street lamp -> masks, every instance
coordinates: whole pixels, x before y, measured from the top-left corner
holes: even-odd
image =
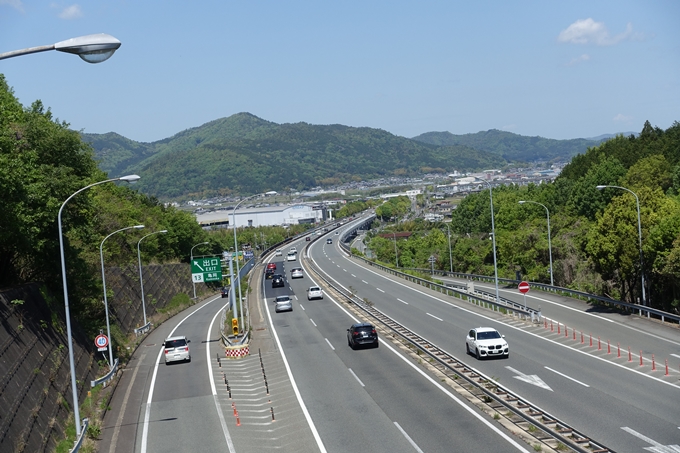
[[[452,255],[451,240],[451,236],[450,227],[447,223],[448,239],[449,244],[450,264],[450,271],[451,275],[453,273],[452,264]]]
[[[76,437],[80,437],[81,430],[75,372],[75,368],[73,350],[70,317],[65,260],[62,229],[62,213],[65,206],[74,196],[87,189],[100,184],[117,181],[125,181],[131,183],[141,178],[137,175],[130,175],[122,177],[110,179],[91,184],[78,190],[66,199],[61,206],[58,212],[58,224],[59,234],[60,256],[65,308],[65,318],[66,318],[70,368],[72,393],[73,399],[76,433]]]
[[[240,270],[238,258],[238,247],[236,229],[237,229],[236,220],[236,211],[240,204],[247,200],[257,197],[264,194],[256,194],[242,199],[236,204],[232,212],[233,229],[234,239],[234,248],[236,267],[236,275],[231,282],[231,291],[235,290],[236,281],[238,280],[238,301],[234,305],[234,318],[238,319],[239,317],[238,304],[241,303],[242,298],[240,280]],[[239,328],[242,328],[243,324],[243,314],[241,311],[241,318]],[[273,195],[277,193],[272,191],[269,193]]]
[[[396,265],[397,269],[399,267],[398,262],[398,255],[396,241],[396,232],[393,232],[394,245],[395,251],[395,257]]]
[[[479,181],[483,182],[488,185],[489,189],[490,201],[491,216],[492,230],[492,242],[493,252],[494,266],[495,280],[496,302],[500,303],[498,280],[497,262],[496,253],[496,241],[494,217],[493,202],[492,191],[492,187],[490,183],[485,180],[479,179]]]
[[[637,215],[638,229],[639,243],[640,265],[641,278],[642,292],[642,302],[645,307],[647,305],[645,289],[645,283],[643,263],[642,237],[641,230],[641,225],[640,208],[639,199],[637,194],[631,190],[624,187],[611,185],[599,185],[595,187],[599,190],[609,187],[610,188],[614,188],[624,190],[630,193],[634,196],[636,201]]]
[[[152,235],[162,233],[167,233],[167,230],[161,230],[146,235],[141,238],[138,242],[137,246],[138,252],[138,259],[140,280],[141,292],[141,297],[143,310],[144,324],[142,325],[147,326],[147,320],[145,306],[145,301],[143,285],[143,279],[141,258],[140,245],[143,239]]]
[[[78,55],[80,58],[89,63],[100,63],[110,58],[117,49],[121,46],[121,42],[117,39],[110,35],[101,33],[73,38],[53,44],[23,49],[0,54],[0,60],[40,52],[54,50]]]
[[[113,366],[112,349],[112,343],[110,333],[110,328],[108,308],[107,295],[105,277],[104,259],[103,252],[103,246],[105,241],[110,237],[119,232],[125,231],[131,229],[140,229],[144,228],[144,225],[137,225],[120,229],[106,236],[100,244],[100,257],[101,263],[102,279],[106,317],[107,337],[108,337],[109,363],[111,370]]]
[[[529,203],[536,204],[542,206],[546,211],[547,217],[548,239],[549,250],[550,270],[550,276],[551,286],[554,286],[553,273],[552,255],[551,246],[551,242],[550,221],[549,212],[548,208],[544,205],[540,203],[533,201],[527,201],[523,200],[518,202],[521,204]]]
[[[190,265],[193,265],[193,249],[196,247],[209,244],[209,242],[203,242],[193,246],[190,251]],[[193,298],[196,299],[196,294],[195,283],[192,276],[193,292]]]

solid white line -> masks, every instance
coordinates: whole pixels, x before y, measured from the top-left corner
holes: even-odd
[[[660,443],[648,437],[643,435],[632,429],[628,427],[621,427],[621,429],[649,444],[657,448],[644,448],[647,450],[663,452],[669,452],[674,451]]]
[[[353,376],[359,383],[362,387],[365,387],[364,383],[363,383],[353,371],[351,368],[348,368],[349,371]]]
[[[414,448],[418,453],[424,453],[418,446],[411,438],[402,428],[397,422],[394,422],[395,425],[402,434]]]
[[[427,312],[426,313],[427,315],[432,317],[440,321],[442,321],[444,320],[434,315]]]
[[[150,384],[148,397],[145,409],[141,447],[141,453],[146,453],[147,447],[149,423],[151,406],[159,364],[164,350],[165,349],[161,346],[156,363]],[[215,299],[198,308],[181,320],[170,333],[168,336],[172,336],[179,326],[187,319],[201,309],[206,307],[217,299],[216,297]]]
[[[397,300],[403,303],[408,305],[408,302],[405,301],[401,299],[397,298]]]
[[[379,288],[376,288],[376,290],[381,291],[379,292],[385,293],[385,291]]]
[[[325,340],[328,344],[332,350],[336,350],[335,349],[328,339],[326,337]]]
[[[584,383],[564,374],[553,369],[549,367],[545,366],[546,369],[553,372],[557,374],[581,385],[586,387],[590,387],[589,385]]]
[[[313,321],[314,320],[310,318],[310,322],[316,327],[317,327],[316,323]]]

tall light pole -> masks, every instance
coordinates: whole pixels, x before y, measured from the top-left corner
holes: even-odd
[[[518,202],[521,204],[530,203],[542,206],[546,210],[547,218],[548,243],[549,247],[550,272],[550,281],[551,286],[554,286],[553,271],[552,255],[551,246],[551,240],[550,219],[549,212],[548,208],[544,205],[540,203],[533,201],[523,200]]]
[[[452,256],[451,237],[450,227],[447,223],[448,239],[449,245],[450,265],[450,273],[453,273],[452,264]]]
[[[106,240],[110,237],[117,233],[131,229],[140,229],[144,228],[144,225],[137,225],[123,228],[115,231],[104,238],[100,244],[100,254],[102,277],[103,290],[104,294],[104,299],[106,318],[106,322],[108,342],[109,360],[109,364],[112,370],[113,365],[112,350],[112,343],[110,335],[110,328],[107,295],[105,276],[105,272],[103,250],[103,246]]]
[[[209,244],[209,242],[203,242],[193,246],[190,251],[190,265],[192,265],[193,261],[193,249],[196,247]],[[193,292],[193,298],[196,299],[196,295],[195,282],[194,283],[193,278],[192,276]]]
[[[642,302],[645,307],[647,305],[645,287],[645,283],[643,261],[642,239],[641,228],[641,223],[640,208],[639,199],[637,194],[631,190],[624,187],[611,185],[599,185],[595,187],[599,190],[606,188],[613,188],[620,189],[626,191],[630,193],[634,196],[636,201],[637,215],[638,229],[639,243],[640,265],[641,278],[642,292]]]
[[[74,196],[85,190],[97,185],[117,181],[124,181],[132,183],[141,178],[137,175],[130,175],[122,177],[110,179],[91,184],[78,190],[66,199],[61,206],[58,213],[58,222],[60,253],[61,267],[65,308],[65,315],[67,327],[67,334],[71,380],[76,432],[76,437],[80,437],[81,429],[75,373],[76,373],[74,361],[72,338],[72,333],[70,319],[66,271],[64,250],[62,228],[62,213],[65,206]]]
[[[393,232],[393,236],[395,252],[395,257],[396,265],[397,269],[399,267],[398,262],[398,254],[396,242],[396,232]]]
[[[493,202],[492,191],[492,187],[490,183],[485,180],[480,179],[478,180],[487,184],[489,188],[490,202],[491,215],[492,231],[492,240],[493,254],[494,264],[495,282],[496,302],[500,303],[498,280],[497,260],[496,255],[496,241],[494,217]]]
[[[143,279],[141,258],[140,245],[143,239],[156,234],[163,233],[167,233],[167,230],[161,230],[146,235],[141,238],[138,242],[137,246],[138,254],[139,274],[140,278],[141,294],[142,305],[143,309],[143,316],[144,326],[148,325],[147,324],[147,320],[145,306],[145,300],[143,283]]]
[[[48,45],[28,48],[4,53],[0,53],[0,60],[40,52],[55,50],[78,55],[80,58],[89,63],[100,63],[110,58],[117,49],[121,46],[121,42],[117,39],[110,35],[101,33],[74,38]]]

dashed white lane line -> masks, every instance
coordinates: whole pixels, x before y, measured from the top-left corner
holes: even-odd
[[[328,344],[332,350],[336,350],[335,349],[328,339],[326,337],[325,340]]]
[[[553,372],[557,374],[581,385],[586,387],[590,387],[589,385],[575,379],[567,375],[557,371],[549,367],[545,366],[546,369]]]
[[[405,301],[401,299],[397,298],[398,301],[404,303],[402,304],[407,304],[408,306],[408,302]]]
[[[394,422],[395,425],[402,434],[412,446],[418,453],[424,453],[418,446],[411,438],[402,428],[397,422]]]
[[[363,383],[353,371],[351,368],[348,368],[349,371],[352,375],[359,383],[362,387],[365,387],[364,383]]]
[[[303,305],[301,304],[299,304],[301,309],[304,311],[305,311],[305,309]]]
[[[379,288],[376,288],[376,290],[381,291],[379,292],[385,293],[385,291]]]
[[[440,321],[443,321],[443,319],[436,316],[432,314],[428,313],[426,313],[427,315],[432,317]]]
[[[367,284],[369,283],[364,280],[362,280],[363,283]]]
[[[671,353],[670,355],[675,357],[680,358],[680,355]]]
[[[317,327],[316,323],[313,321],[314,320],[310,318],[310,322],[316,327]]]
[[[356,278],[356,275],[355,274],[351,274],[352,277]]]
[[[345,269],[342,270],[345,272],[347,272],[347,270]]]

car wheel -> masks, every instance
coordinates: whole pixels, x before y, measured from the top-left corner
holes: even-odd
[[[478,348],[475,348],[475,356],[477,360],[480,360],[480,356]]]
[[[472,354],[470,352],[469,346],[466,342],[465,348],[466,346],[466,354],[468,355]]]
[[[374,347],[377,348],[379,347],[379,341],[376,341]]]

